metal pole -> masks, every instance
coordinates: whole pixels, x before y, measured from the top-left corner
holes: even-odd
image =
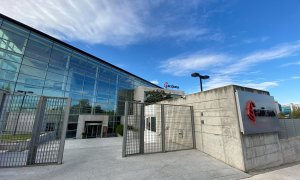
[[[65,143],[66,131],[68,123],[69,115],[71,100],[69,97],[67,100],[66,98],[66,103],[64,118],[63,120],[61,133],[60,144],[58,154],[58,164],[62,164],[63,155]]]
[[[165,121],[164,110],[164,106],[165,105],[161,104],[161,130],[162,144],[162,152],[166,152],[165,149]]]
[[[127,138],[128,122],[128,101],[126,101],[125,104],[125,115],[124,124],[123,133],[123,137],[122,152],[122,157],[126,157],[126,148]]]
[[[27,159],[27,165],[31,165],[35,163],[36,155],[39,143],[40,133],[44,116],[46,104],[46,98],[42,96],[39,101],[36,112],[35,119],[32,131],[32,135],[28,152]]]
[[[141,111],[140,112],[140,154],[144,154],[144,135],[145,125],[144,110],[145,107],[144,104],[140,104]]]
[[[16,133],[19,120],[19,119],[22,109],[23,104],[25,99],[26,93],[25,93],[22,99],[21,105],[20,108],[17,119],[15,126],[13,135],[17,134]]]
[[[203,78],[199,77],[200,81],[200,87],[201,93],[203,91],[202,84],[202,79]]]

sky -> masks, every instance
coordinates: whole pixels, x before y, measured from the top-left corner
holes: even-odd
[[[78,1],[66,0],[6,0],[1,2],[0,13],[10,17],[59,39],[132,73],[156,84],[162,87],[165,82],[177,86],[187,94],[199,92],[199,79],[191,77],[191,73],[197,72],[203,75],[209,75],[210,79],[204,81],[202,87],[206,90],[226,85],[233,84],[269,91],[279,103],[300,103],[300,2],[296,0],[191,0],[187,1],[155,0],[127,0],[82,0]]]

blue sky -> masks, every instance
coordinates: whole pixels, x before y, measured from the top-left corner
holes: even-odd
[[[145,79],[157,83],[162,87],[165,81],[178,86],[187,93],[199,92],[199,80],[194,78],[189,75],[195,71],[212,77],[204,82],[204,90],[231,84],[236,84],[254,88],[267,90],[281,103],[300,103],[300,3],[296,0],[266,0],[262,1],[256,0],[219,0],[163,1],[159,0],[143,1],[133,0],[129,1],[113,0],[104,0],[100,1],[92,0],[73,1],[69,0],[53,0],[49,1],[37,0],[8,0],[1,2],[0,12],[19,21],[58,38],[70,44],[105,60]]]

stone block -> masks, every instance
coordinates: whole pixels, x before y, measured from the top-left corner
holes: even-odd
[[[279,151],[279,147],[278,144],[267,144],[265,147],[265,153],[267,154],[271,154]]]
[[[265,146],[264,145],[262,146],[258,146],[254,147],[255,151],[256,157],[261,156],[263,156],[265,153]]]
[[[255,148],[249,147],[251,148],[247,148],[246,151],[246,157],[247,159],[251,159],[255,157],[256,157],[255,150]]]
[[[264,137],[264,143],[267,144],[272,144],[277,142],[278,136],[279,135],[275,134],[271,133],[273,134],[265,134]]]

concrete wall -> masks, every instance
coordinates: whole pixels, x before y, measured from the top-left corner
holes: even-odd
[[[283,162],[282,152],[281,149],[280,144],[277,133],[265,133],[267,134],[245,135],[242,136],[244,157],[245,167],[246,171],[252,171],[266,168],[278,166],[282,164]]]
[[[82,137],[82,133],[84,132],[85,124],[86,121],[97,121],[102,122],[101,132],[103,135],[103,131],[104,127],[107,127],[108,125],[109,116],[107,115],[79,115],[77,129],[76,135],[76,139],[81,139]]]
[[[297,162],[295,161],[300,161],[300,136],[296,137],[295,137],[287,139],[281,139],[279,140],[281,147],[282,155],[284,164],[288,163]]]
[[[184,98],[182,98],[165,101],[163,103],[167,104],[186,105],[194,106],[195,136],[196,134],[196,148],[234,167],[245,171],[242,147],[240,128],[239,128],[237,111],[234,93],[235,86],[228,86],[220,88],[189,95]]]
[[[188,105],[193,106],[194,110],[195,129],[196,139],[196,148],[234,167],[244,171],[253,171],[276,166],[297,161],[300,161],[300,136],[287,139],[278,139],[278,132],[272,133],[265,133],[250,135],[245,135],[241,133],[239,124],[237,108],[234,92],[237,90],[261,94],[269,95],[269,92],[237,86],[231,85],[194,94],[188,95],[184,98],[174,99],[161,102],[165,104]]]

